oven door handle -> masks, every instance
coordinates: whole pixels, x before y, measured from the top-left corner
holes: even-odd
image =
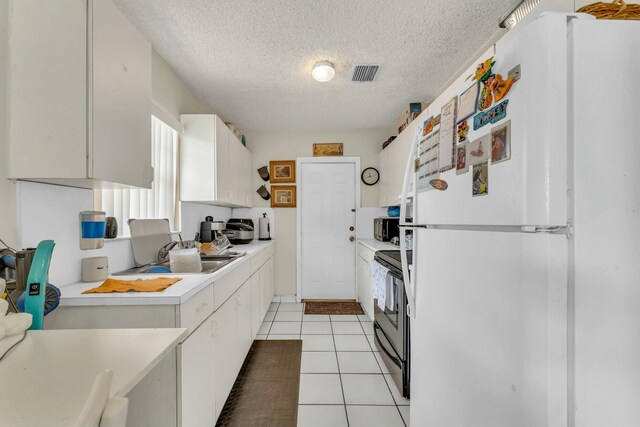
[[[381,328],[374,321],[374,333],[375,339],[380,345],[380,347],[384,352],[392,361],[395,364],[401,369],[402,365],[398,357],[394,355],[391,354],[386,348],[386,347],[380,339],[377,332],[378,330],[382,333],[384,334]]]

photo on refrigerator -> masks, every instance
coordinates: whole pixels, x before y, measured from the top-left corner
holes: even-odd
[[[488,194],[488,162],[484,162],[473,166],[472,194],[474,197]]]
[[[491,163],[494,164],[511,159],[510,123],[510,120],[505,123],[492,129]]]

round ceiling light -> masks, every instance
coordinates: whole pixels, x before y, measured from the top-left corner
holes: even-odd
[[[315,63],[312,72],[312,76],[316,81],[321,82],[327,82],[333,79],[335,75],[335,70],[332,63],[328,61],[323,61]]]

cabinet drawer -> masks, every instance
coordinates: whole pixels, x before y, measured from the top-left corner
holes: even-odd
[[[213,291],[214,311],[224,304],[249,278],[251,275],[251,264],[248,262],[244,262],[235,269],[220,279],[215,281],[213,285]]]
[[[213,313],[214,309],[214,291],[213,286],[210,285],[201,291],[181,305],[179,309],[180,313],[180,323],[179,327],[187,328],[190,335],[207,317]]]
[[[369,263],[373,261],[375,252],[369,248],[361,244],[357,244],[357,252],[358,256],[362,257],[365,261],[369,262]]]
[[[252,274],[259,270],[262,265],[266,262],[267,258],[267,254],[265,249],[254,255],[251,259],[251,272]]]

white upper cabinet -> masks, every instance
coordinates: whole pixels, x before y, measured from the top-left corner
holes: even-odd
[[[209,114],[187,114],[181,116],[183,131],[180,146],[180,191],[181,201],[207,203],[216,205],[252,207],[251,175],[252,171],[252,155],[240,142],[219,117]]]
[[[10,9],[10,90],[9,177],[14,178],[82,187],[130,186],[151,188],[153,173],[151,163],[151,46],[110,0],[13,0]]]
[[[379,154],[379,162],[381,178],[379,188],[379,205],[383,207],[395,205],[399,205],[402,193],[402,188],[406,164],[410,150],[413,149],[413,145],[415,141],[415,131],[412,127],[408,127],[390,144]]]

